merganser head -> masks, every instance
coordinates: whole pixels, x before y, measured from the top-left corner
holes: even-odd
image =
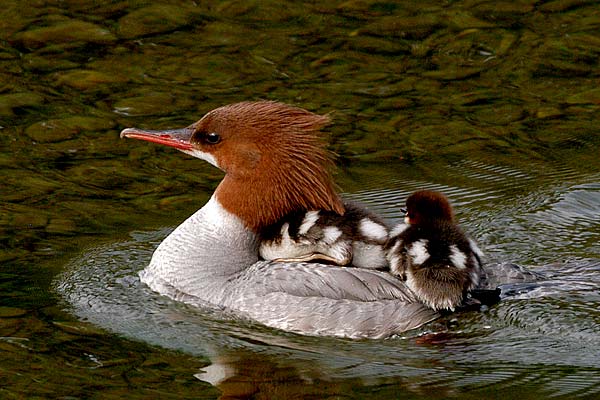
[[[442,221],[450,223],[454,223],[454,216],[452,208],[446,196],[439,192],[427,190],[414,192],[406,201],[405,223],[413,225],[424,224],[429,224]]]
[[[275,222],[288,213],[299,210],[325,210],[343,214],[344,206],[336,191],[330,172],[332,165],[330,154],[325,148],[318,135],[319,129],[330,121],[328,116],[317,115],[303,109],[272,101],[258,101],[232,104],[212,110],[197,122],[183,129],[159,131],[146,131],[130,127],[121,132],[121,137],[140,139],[169,146],[208,162],[224,171],[226,175],[215,192],[215,196],[224,208],[241,218],[248,227],[256,232]]]

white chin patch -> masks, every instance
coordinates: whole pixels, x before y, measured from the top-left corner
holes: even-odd
[[[194,157],[201,159],[220,169],[221,169],[217,162],[215,158],[212,154],[204,152],[194,149],[190,150],[180,150],[183,152]]]

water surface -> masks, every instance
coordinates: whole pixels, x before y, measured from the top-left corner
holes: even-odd
[[[261,398],[381,398],[400,397],[428,398],[496,396],[594,398],[599,396],[600,164],[598,153],[600,10],[593,1],[442,2],[402,2],[350,1],[321,4],[290,2],[158,2],[7,1],[0,12],[0,397],[149,398],[215,398],[221,395]],[[210,310],[197,310],[154,295],[137,278],[159,240],[206,201],[223,175],[203,162],[158,146],[117,139],[123,127],[170,128],[186,126],[216,106],[249,99],[281,100],[321,113],[331,112],[334,122],[323,135],[337,156],[337,180],[346,197],[365,202],[392,223],[400,219],[399,206],[414,189],[430,188],[447,192],[465,229],[478,239],[490,263],[514,261],[546,276],[542,284],[503,287],[504,301],[486,311],[455,314],[405,336],[376,342],[304,337],[232,320]]]

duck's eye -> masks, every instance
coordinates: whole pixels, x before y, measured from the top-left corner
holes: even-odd
[[[219,134],[214,132],[212,132],[205,135],[205,141],[209,144],[216,144],[220,142],[221,140],[221,138]]]

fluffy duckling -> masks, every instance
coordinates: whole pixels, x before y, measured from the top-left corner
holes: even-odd
[[[407,286],[427,305],[435,310],[452,310],[461,305],[468,292],[478,285],[482,268],[481,261],[482,253],[473,240],[469,239],[455,222],[453,210],[446,196],[439,192],[424,190],[413,193],[406,201],[405,223],[394,228],[390,234],[390,239],[386,247],[391,273],[406,281]]]
[[[263,259],[284,262],[308,262],[313,261],[329,263],[341,266],[349,266],[372,269],[387,269],[388,265],[385,251],[385,245],[388,239],[388,227],[379,217],[364,208],[352,203],[344,203],[345,213],[341,215],[333,211],[322,210],[318,211],[294,212],[289,214],[276,223],[262,230],[260,237],[259,254]]]

